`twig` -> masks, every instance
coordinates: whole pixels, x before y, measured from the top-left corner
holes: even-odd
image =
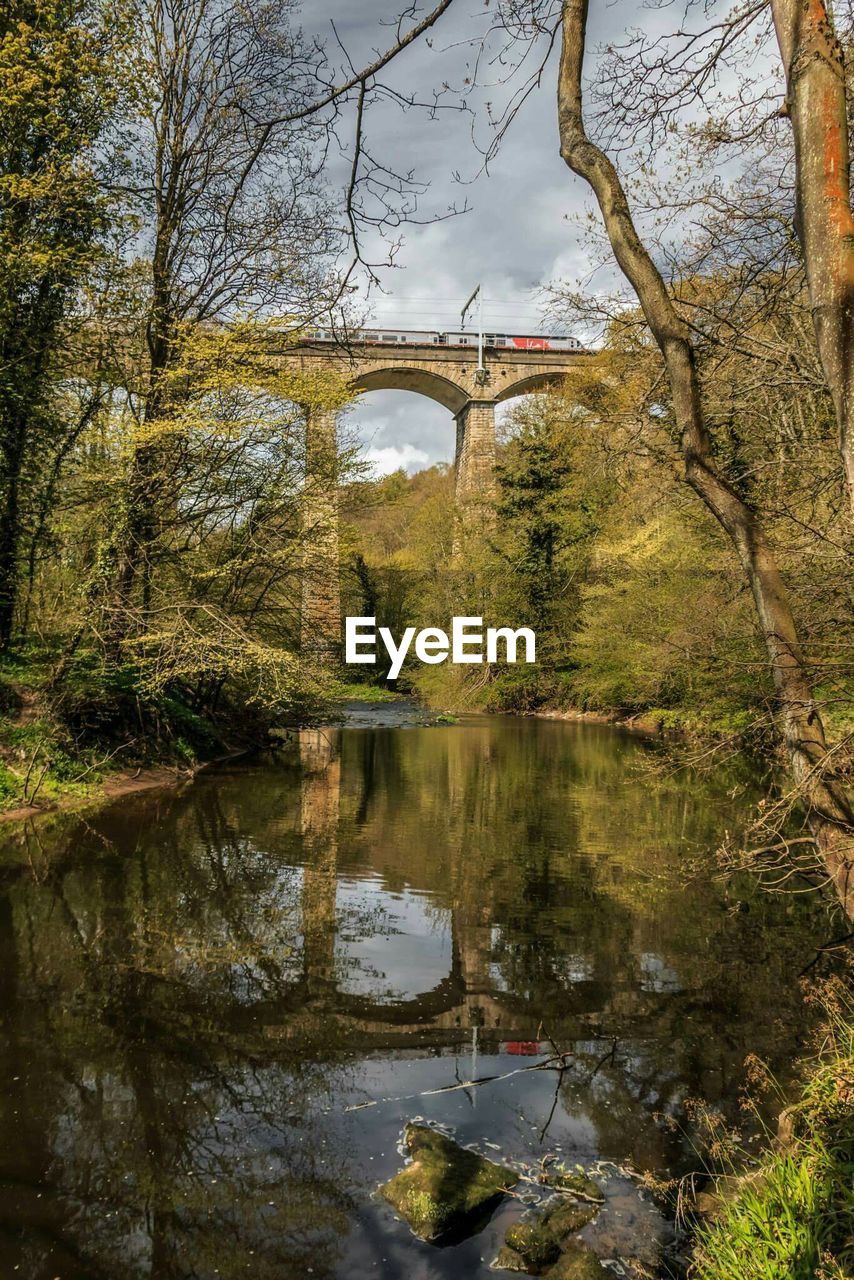
[[[345,1113],[374,1107],[384,1103],[397,1103],[462,1090],[508,1079],[517,1075],[539,1070],[552,1070],[563,1071],[569,1065],[563,1061],[563,1056],[559,1055],[541,1062],[498,1075],[480,1077],[455,1084],[418,1092],[413,1094],[382,1098],[351,1105],[343,1109]]]

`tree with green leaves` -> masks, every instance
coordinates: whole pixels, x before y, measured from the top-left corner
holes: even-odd
[[[21,575],[22,540],[31,515],[31,479],[53,453],[56,436],[63,428],[55,401],[62,327],[79,285],[91,267],[110,204],[99,171],[99,144],[116,98],[115,68],[122,41],[122,29],[110,5],[82,0],[11,0],[0,16],[0,109],[4,125],[0,138],[0,646],[7,647],[12,634]]]

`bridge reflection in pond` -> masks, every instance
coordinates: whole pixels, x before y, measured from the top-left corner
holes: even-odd
[[[795,1050],[802,1013],[795,979],[821,937],[815,906],[757,897],[739,909],[707,875],[721,831],[737,826],[749,799],[744,778],[654,777],[645,767],[653,748],[606,727],[495,719],[445,729],[355,728],[302,732],[272,761],[221,768],[182,794],[132,797],[85,820],[56,819],[8,837],[0,858],[0,1080],[0,1275],[42,1279],[225,1277],[485,1277],[501,1228],[519,1206],[506,1206],[479,1237],[442,1250],[415,1241],[371,1193],[401,1162],[395,1146],[403,1123],[415,1113],[452,1126],[464,1142],[497,1143],[507,1158],[527,1162],[557,1148],[568,1161],[623,1160],[661,1172],[692,1162],[689,1145],[661,1121],[691,1095],[734,1110],[748,1052],[757,1052],[782,1071]],[[653,1249],[664,1225],[616,1173],[607,1181],[609,1205],[595,1229],[610,1254]],[[549,1038],[577,1055],[571,1072],[520,1072],[494,1084],[412,1098],[479,1073],[500,1076],[537,1059],[521,1056]]]

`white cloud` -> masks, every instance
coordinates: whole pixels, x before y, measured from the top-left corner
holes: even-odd
[[[427,453],[409,444],[403,446],[373,447],[366,449],[365,459],[371,466],[376,478],[388,475],[402,468],[411,474],[427,466],[430,460]]]
[[[348,412],[347,420],[353,442],[360,442],[363,448],[363,456],[370,460],[382,457],[397,458],[382,474],[404,464],[412,472],[436,462],[453,462],[456,432],[453,415],[434,401],[411,392],[397,391],[379,391],[361,395]]]

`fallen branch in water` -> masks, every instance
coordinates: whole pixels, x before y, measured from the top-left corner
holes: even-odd
[[[355,1104],[344,1108],[345,1113],[374,1107],[386,1103],[396,1103],[406,1101],[412,1101],[422,1098],[479,1086],[489,1083],[502,1081],[518,1075],[535,1071],[548,1070],[565,1071],[570,1064],[566,1061],[572,1054],[566,1053],[551,1056],[544,1061],[501,1074],[476,1078],[408,1095],[382,1098]]]

